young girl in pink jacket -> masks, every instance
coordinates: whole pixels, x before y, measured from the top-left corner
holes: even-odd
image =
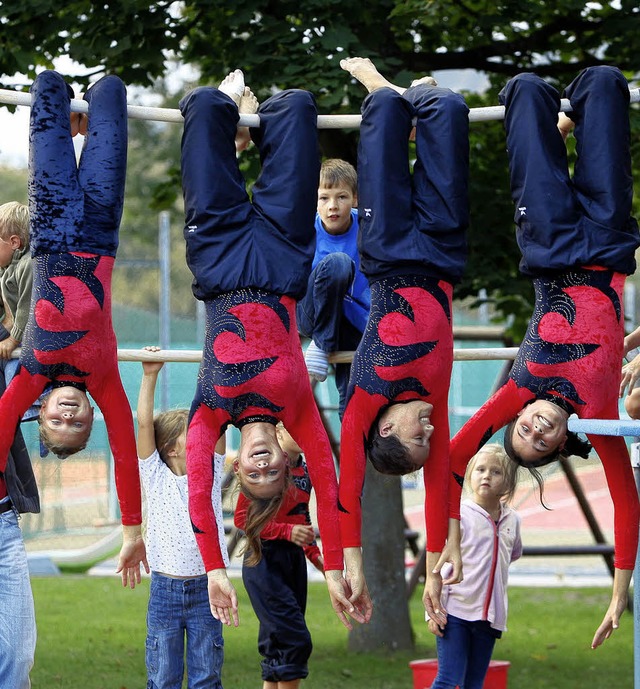
[[[507,608],[507,582],[509,564],[521,556],[520,516],[507,505],[515,490],[517,478],[517,469],[500,444],[490,444],[484,446],[470,461],[466,471],[464,485],[471,493],[470,499],[463,500],[461,507],[461,550],[464,573],[463,582],[443,587],[442,601],[447,613],[446,627],[440,627],[429,619],[429,628],[437,637],[438,673],[431,689],[454,689],[459,686],[469,689],[482,689],[496,639],[506,630]],[[448,574],[443,567],[443,578]]]

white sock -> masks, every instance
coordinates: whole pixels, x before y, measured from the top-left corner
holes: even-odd
[[[308,346],[304,356],[309,375],[319,382],[326,380],[328,373],[328,368],[329,364],[328,357],[328,353],[320,349],[312,340]]]

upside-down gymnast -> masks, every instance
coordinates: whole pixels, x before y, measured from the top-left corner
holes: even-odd
[[[127,149],[127,115],[126,88],[119,78],[111,75],[98,80],[83,97],[88,103],[88,117],[69,112],[72,92],[58,72],[46,71],[37,76],[31,88],[32,101],[29,136],[29,194],[33,272],[32,311],[24,333],[19,372],[0,399],[0,471],[4,471],[7,454],[22,415],[49,384],[53,388],[41,405],[40,432],[44,445],[63,458],[85,447],[93,423],[93,410],[86,392],[91,394],[104,416],[115,464],[116,484],[122,518],[124,539],[118,565],[124,585],[140,582],[140,562],[148,569],[141,531],[141,497],[132,412],[118,372],[117,344],[111,318],[111,278],[118,242],[119,226],[123,207]],[[78,165],[71,135],[86,131],[85,144]]]
[[[581,418],[618,419],[618,398],[624,333],[623,290],[626,275],[635,272],[634,253],[639,244],[638,225],[631,215],[633,188],[631,170],[628,84],[620,71],[612,67],[597,67],[584,70],[565,91],[573,110],[559,119],[560,97],[557,91],[534,74],[522,74],[509,81],[499,96],[506,109],[505,123],[518,242],[522,253],[521,272],[532,277],[535,289],[534,313],[507,381],[452,439],[452,515],[459,509],[459,480],[471,455],[505,424],[505,446],[511,458],[540,477],[535,468],[572,454],[588,455],[589,444],[567,431],[567,419],[573,412]],[[638,497],[626,444],[622,437],[588,435],[603,464],[615,509],[615,573],[611,603],[591,642],[594,648],[610,636],[624,610],[638,544]],[[573,178],[569,175],[567,150],[562,136],[574,125],[577,158]]]
[[[453,284],[461,278],[466,258],[466,230],[468,223],[468,107],[462,97],[424,77],[405,90],[388,83],[368,59],[350,58],[340,64],[370,91],[363,103],[358,160],[358,183],[361,267],[371,286],[371,311],[363,339],[354,356],[341,435],[340,489],[341,531],[347,561],[361,576],[352,588],[366,591],[361,556],[361,500],[367,455],[377,470],[389,474],[405,474],[423,467],[426,490],[427,572],[424,599],[426,610],[438,624],[446,624],[440,600],[442,582],[439,572],[440,562],[453,557],[455,564],[450,581],[460,579],[459,543],[446,557],[443,551],[448,533],[449,430],[448,395],[453,356],[452,311]],[[409,139],[414,117],[417,160],[412,177],[409,162]]]
[[[337,505],[337,482],[330,445],[310,387],[295,321],[295,300],[304,294],[313,257],[314,219],[319,171],[316,109],[312,94],[290,89],[274,95],[259,107],[260,126],[250,133],[260,151],[262,169],[249,200],[235,152],[247,142],[247,131],[237,129],[240,112],[256,112],[257,100],[245,85],[241,70],[234,71],[217,88],[201,87],[186,95],[179,105],[185,120],[182,144],[182,173],[186,215],[185,231],[188,264],[194,276],[193,292],[206,306],[206,338],[187,437],[187,460],[191,519],[209,578],[210,601],[213,614],[227,624],[238,624],[237,596],[223,565],[211,503],[212,461],[216,441],[229,423],[240,429],[241,437],[236,469],[245,490],[255,499],[281,499],[286,486],[287,462],[277,440],[275,423],[281,419],[305,454],[318,501],[318,520],[325,561],[325,574],[334,609],[344,624],[350,628],[349,617],[362,622],[370,617],[370,602],[365,599],[350,601],[349,575],[344,579]]]

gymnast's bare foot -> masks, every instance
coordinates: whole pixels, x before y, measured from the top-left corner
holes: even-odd
[[[73,138],[78,134],[82,135],[86,135],[88,126],[88,117],[86,113],[72,112],[70,116],[70,124],[71,134]]]
[[[557,126],[564,140],[566,140],[569,134],[573,129],[575,125],[574,121],[561,111],[558,117],[558,121]]]
[[[259,104],[257,99],[249,87],[245,87],[239,102],[238,106],[240,114],[256,114]],[[245,149],[249,144],[251,140],[249,128],[243,126],[237,128],[235,140],[236,151],[239,152]]]
[[[362,83],[369,92],[384,87],[390,88],[401,94],[405,92],[406,88],[400,87],[392,83],[381,75],[370,59],[366,58],[355,57],[341,60],[340,64],[341,68],[348,72],[356,79]],[[412,81],[411,86],[416,86],[421,84],[433,86],[437,86],[436,80],[431,77],[426,76]]]
[[[88,121],[88,117],[87,113],[71,112],[70,115],[70,127],[72,138],[79,134],[83,136],[87,135]],[[82,93],[76,97],[78,98],[82,98]],[[74,93],[71,90],[70,93]]]
[[[427,76],[411,81],[411,87],[418,86],[418,85],[437,86],[437,82],[434,78],[429,76]]]
[[[239,106],[245,88],[244,75],[240,69],[236,69],[228,74],[219,85],[218,89],[227,95]]]
[[[381,75],[369,58],[352,57],[344,59],[340,61],[340,67],[365,86],[369,93],[377,89],[385,87],[391,88],[401,94],[406,90],[393,84]]]

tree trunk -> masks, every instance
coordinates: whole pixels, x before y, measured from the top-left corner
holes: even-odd
[[[354,629],[349,635],[349,649],[354,651],[401,650],[412,650],[415,646],[411,627],[406,589],[404,562],[404,520],[400,478],[380,475],[368,463],[363,500],[363,550],[365,574],[374,607],[372,618],[368,625],[354,625]]]

